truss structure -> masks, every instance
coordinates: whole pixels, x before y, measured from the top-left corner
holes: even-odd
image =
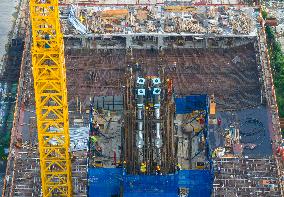
[[[59,15],[58,0],[30,0],[30,13],[32,29],[32,59],[34,83],[36,110],[39,147],[41,172],[42,191],[43,197],[52,196],[72,196],[71,167],[69,145],[70,141],[69,136],[68,112],[66,79],[66,72],[64,56],[64,51],[63,36],[60,29]]]

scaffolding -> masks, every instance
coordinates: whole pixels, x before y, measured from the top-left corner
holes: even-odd
[[[277,169],[278,167],[275,162],[275,159],[271,157],[269,158],[233,158],[224,158],[216,159],[215,166],[216,169],[219,168],[215,175],[213,196],[227,195],[250,196],[254,195],[261,196],[281,196],[279,181],[277,177]]]

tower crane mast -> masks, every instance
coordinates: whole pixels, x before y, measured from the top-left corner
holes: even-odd
[[[35,98],[37,122],[38,138],[39,151],[40,155],[40,166],[42,189],[42,193],[44,197],[55,196],[72,196],[71,164],[69,146],[70,142],[69,133],[68,111],[66,78],[66,70],[64,56],[64,49],[63,36],[60,29],[59,13],[58,0],[30,0],[30,11],[32,35],[32,47],[31,51],[32,59]]]

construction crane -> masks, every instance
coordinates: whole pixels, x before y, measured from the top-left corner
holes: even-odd
[[[32,47],[31,51],[32,57],[35,99],[37,121],[38,139],[40,158],[41,179],[42,187],[42,194],[44,197],[55,196],[72,196],[71,164],[69,146],[70,142],[68,116],[67,90],[66,85],[66,72],[64,56],[64,51],[63,36],[60,29],[59,13],[58,0],[30,0],[30,12],[32,32]]]

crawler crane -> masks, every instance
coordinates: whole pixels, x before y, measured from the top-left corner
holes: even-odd
[[[30,0],[30,11],[32,35],[32,47],[31,51],[35,98],[37,122],[38,139],[40,158],[40,168],[42,188],[42,194],[44,197],[57,196],[72,196],[71,164],[69,146],[70,142],[69,135],[68,110],[66,80],[66,72],[64,56],[64,49],[63,36],[60,29],[59,13],[58,0]]]

